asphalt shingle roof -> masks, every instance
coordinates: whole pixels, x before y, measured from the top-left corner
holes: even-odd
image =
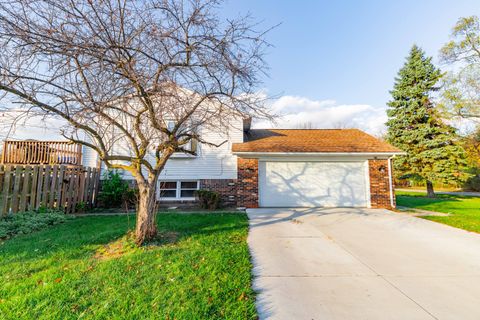
[[[245,133],[244,143],[235,143],[232,147],[232,152],[337,152],[341,153],[348,152],[396,153],[402,151],[387,143],[376,138],[358,129],[252,129]]]

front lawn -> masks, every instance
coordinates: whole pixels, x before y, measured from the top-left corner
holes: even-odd
[[[30,235],[22,235],[0,243],[0,319],[226,319],[255,319],[254,294],[251,288],[251,264],[246,241],[248,221],[245,214],[235,213],[189,214],[169,214],[158,214],[158,225],[162,235],[157,244],[139,248],[132,246],[132,240],[123,235],[134,226],[133,216],[81,217]]]
[[[432,199],[426,197],[426,193],[397,191],[397,205],[407,207],[420,209],[437,212],[447,213],[451,216],[427,216],[422,218],[443,223],[459,228],[480,233],[480,197],[470,197],[451,195],[437,195],[437,198]]]

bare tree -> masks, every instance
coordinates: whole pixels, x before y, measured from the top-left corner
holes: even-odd
[[[353,125],[349,124],[349,122],[345,120],[341,120],[334,122],[331,127],[333,128],[331,129],[345,129],[354,127]]]
[[[266,44],[264,33],[256,30],[258,25],[249,16],[223,21],[217,14],[221,0],[64,0],[12,0],[0,2],[0,88],[3,102],[12,101],[21,102],[24,109],[35,115],[54,116],[69,124],[61,130],[65,138],[96,150],[108,167],[129,171],[136,180],[139,190],[136,231],[136,240],[139,245],[156,236],[155,213],[155,195],[158,178],[169,158],[175,152],[196,153],[188,147],[193,141],[211,145],[197,132],[200,127],[224,131],[233,118],[251,116],[270,117],[256,91],[261,77],[267,70],[263,57]],[[127,144],[130,154],[114,152],[113,145],[120,142]]]
[[[313,122],[309,121],[305,122],[298,123],[295,127],[297,129],[312,129],[316,128],[316,126]]]

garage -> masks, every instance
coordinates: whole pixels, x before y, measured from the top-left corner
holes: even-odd
[[[341,207],[372,208],[392,208],[396,206],[392,174],[392,158],[398,155],[405,155],[402,151],[358,129],[248,129],[244,130],[244,142],[232,144],[232,153],[237,156],[237,203],[239,207],[253,208],[264,207]]]
[[[259,161],[258,173],[259,193],[259,206],[264,207],[367,207],[369,196],[367,190],[368,183],[367,179],[368,173],[367,161],[349,162],[301,161],[282,160],[280,161]]]

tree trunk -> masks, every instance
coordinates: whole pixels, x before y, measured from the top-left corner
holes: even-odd
[[[155,181],[150,181],[147,183],[138,183],[139,193],[138,206],[136,218],[136,223],[135,240],[137,245],[141,245],[148,241],[153,240],[157,233],[157,228],[155,220],[156,212],[156,188],[157,184],[155,179]]]
[[[433,183],[431,181],[427,180],[426,182],[427,190],[427,197],[430,198],[435,198],[435,194],[433,186]]]

